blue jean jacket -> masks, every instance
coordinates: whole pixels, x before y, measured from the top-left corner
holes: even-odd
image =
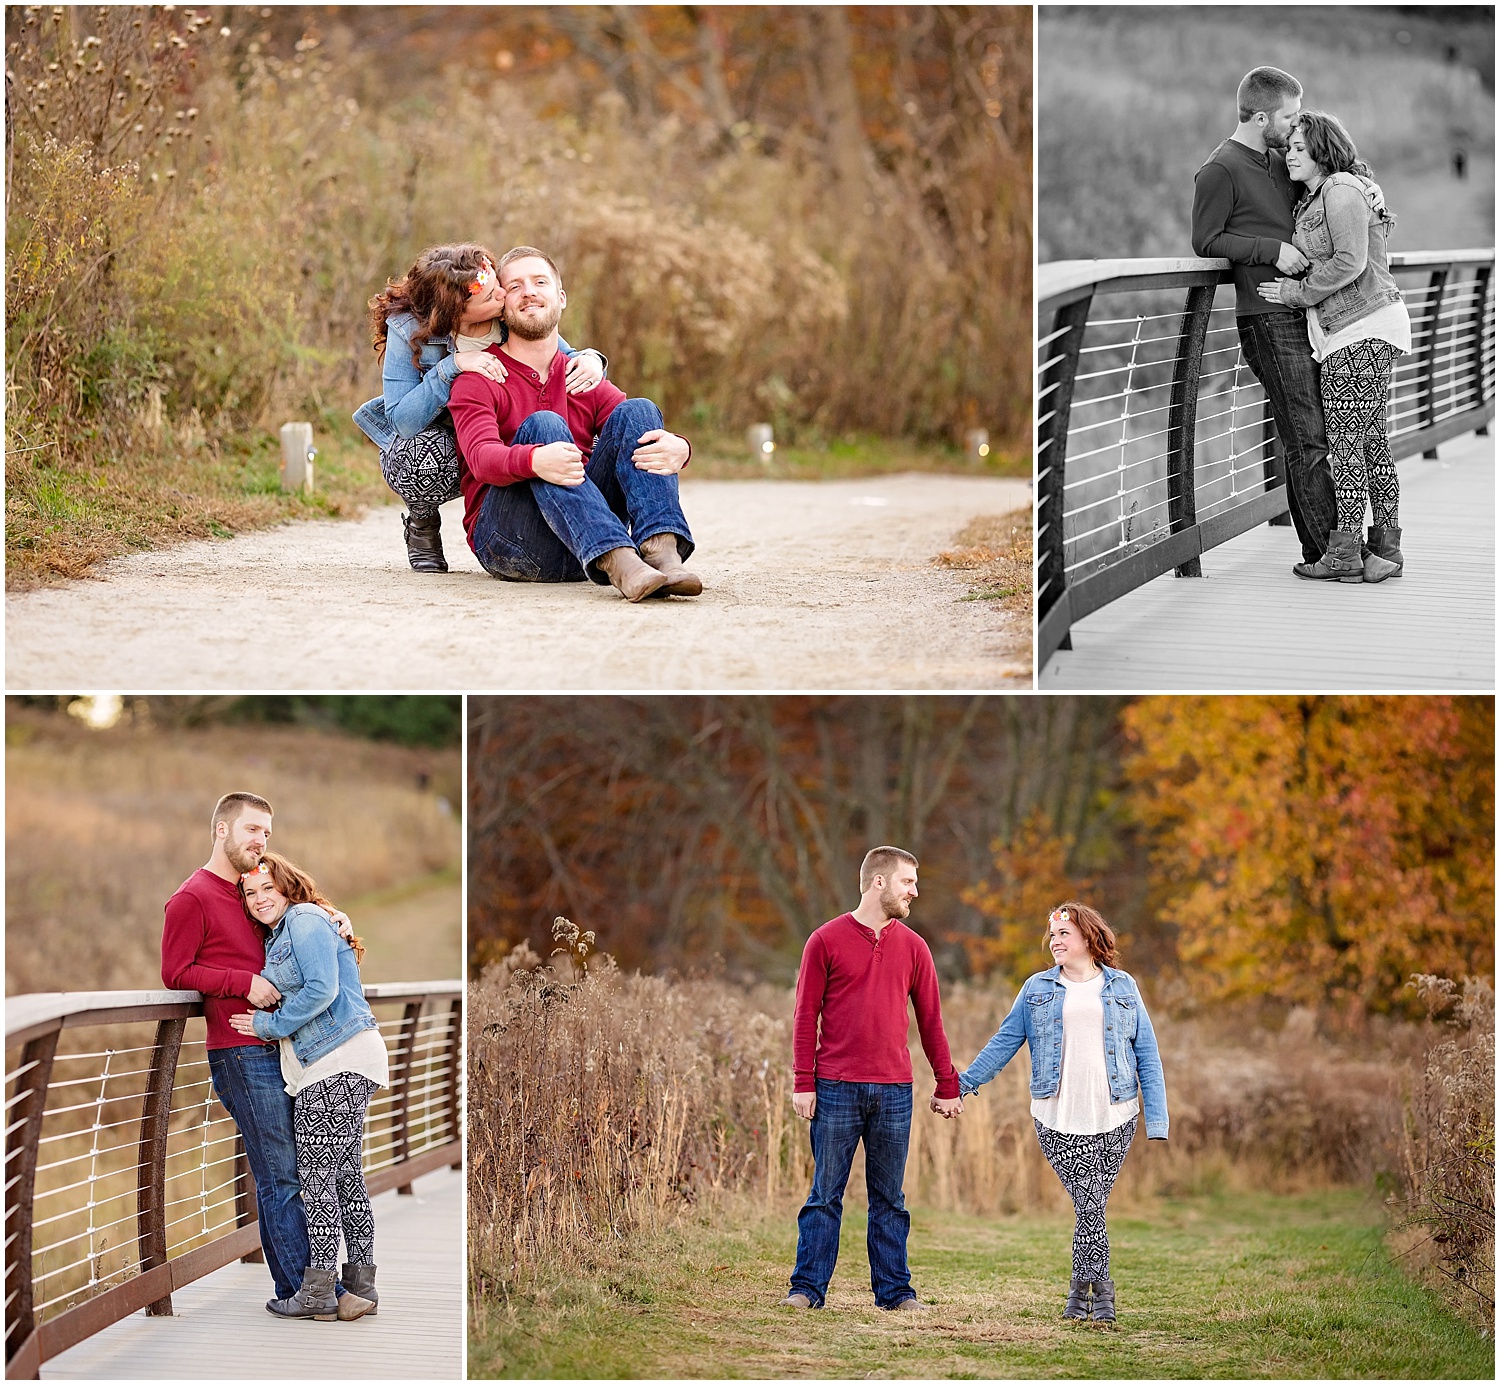
[[[325,1056],[364,1029],[379,1027],[364,997],[353,947],[338,934],[327,913],[315,904],[292,904],[266,941],[266,965],[262,975],[282,993],[281,1005],[275,1011],[255,1011],[253,1024],[257,1036],[270,1041],[290,1037],[299,1062],[305,1066]]]
[[[388,341],[383,360],[383,395],[366,402],[352,416],[357,425],[384,452],[400,438],[410,439],[432,424],[448,403],[453,380],[459,373],[452,336],[432,336],[423,345],[418,366],[412,363],[411,339],[418,327],[418,320],[412,313],[400,313],[387,319]],[[578,353],[559,336],[559,347],[570,357]]]
[[[1111,1102],[1126,1102],[1140,1092],[1148,1139],[1167,1139],[1169,1124],[1163,1069],[1153,1028],[1135,981],[1127,972],[1105,966],[1102,993],[1106,1060]],[[1062,1053],[1062,1014],[1065,988],[1059,979],[1060,965],[1029,977],[996,1034],[967,1068],[959,1074],[961,1095],[968,1095],[997,1076],[1025,1042],[1030,1050],[1032,1069],[1029,1092],[1035,1099],[1054,1096],[1060,1084]]]

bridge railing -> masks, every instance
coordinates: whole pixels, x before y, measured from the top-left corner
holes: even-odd
[[[1172,568],[1181,576],[1200,576],[1199,555],[1260,523],[1288,523],[1284,467],[1266,396],[1240,354],[1229,265],[1223,259],[1180,258],[1056,262],[1038,266],[1038,371],[1036,579],[1039,669],[1057,648],[1068,648],[1071,623]],[[1435,456],[1438,443],[1465,432],[1483,432],[1494,411],[1494,248],[1391,255],[1390,262],[1412,320],[1413,351],[1397,360],[1388,412],[1393,454]]]
[[[193,991],[59,993],[6,998],[5,1303],[7,1378],[36,1378],[41,1363],[142,1307],[150,1315],[171,1315],[173,1291],[235,1260],[261,1260],[254,1183],[236,1127],[214,1095],[203,1038],[186,1039],[187,1021],[203,1013],[202,997]],[[366,1127],[364,1165],[369,1191],[410,1190],[413,1180],[433,1169],[461,1166],[460,1077],[462,982],[372,984],[364,988],[391,1054],[391,1084],[373,1100]]]

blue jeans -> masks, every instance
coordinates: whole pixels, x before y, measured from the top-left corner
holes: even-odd
[[[613,549],[638,546],[659,533],[674,533],[681,558],[686,559],[695,547],[679,502],[677,475],[660,475],[638,470],[630,457],[643,433],[663,426],[661,412],[649,399],[622,400],[605,421],[586,465],[586,479],[577,487],[564,487],[538,479],[489,488],[471,534],[471,547],[487,573],[505,580],[539,582],[593,581],[607,586],[609,578],[595,565],[598,558]],[[511,441],[517,444],[575,441],[565,419],[552,411],[539,411],[526,419]]]
[[[214,1090],[240,1131],[255,1184],[262,1248],[280,1299],[296,1293],[309,1262],[309,1239],[300,1188],[293,1120],[293,1099],[286,1093],[277,1044],[211,1049],[208,1056]]]
[[[857,1146],[864,1139],[868,1201],[867,1245],[872,1288],[877,1306],[887,1310],[916,1295],[910,1282],[906,1250],[910,1220],[904,1204],[903,1184],[912,1112],[912,1085],[906,1084],[839,1082],[819,1079],[816,1084],[817,1101],[810,1132],[815,1171],[812,1190],[798,1217],[799,1232],[796,1265],[791,1278],[791,1291],[806,1294],[814,1307],[822,1308],[839,1250],[843,1195]]]
[[[1245,360],[1266,391],[1286,461],[1288,505],[1306,562],[1316,562],[1326,551],[1329,534],[1337,525],[1336,503],[1320,395],[1319,368],[1311,353],[1305,314],[1300,311],[1282,310],[1237,317],[1238,334]]]

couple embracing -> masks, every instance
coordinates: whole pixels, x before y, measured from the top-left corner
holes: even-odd
[[[1196,173],[1191,240],[1196,254],[1229,259],[1235,284],[1238,332],[1245,361],[1265,388],[1286,459],[1288,504],[1305,559],[1292,570],[1300,578],[1348,583],[1375,582],[1403,575],[1398,479],[1388,440],[1387,407],[1395,358],[1412,350],[1411,320],[1388,266],[1385,242],[1396,225],[1370,170],[1341,121],[1328,113],[1301,110],[1302,87],[1295,77],[1275,67],[1256,67],[1241,80],[1237,93],[1238,126]],[[1367,539],[1361,533],[1367,502],[1371,521]]]
[[[917,895],[917,859],[904,849],[884,845],[869,851],[860,869],[860,905],[816,929],[805,946],[797,983],[794,1022],[794,1109],[809,1125],[815,1169],[811,1194],[800,1212],[796,1263],[783,1305],[796,1309],[822,1308],[838,1255],[843,1195],[858,1144],[864,1142],[869,1209],[867,1238],[872,1290],[881,1309],[911,1312],[926,1309],[911,1284],[906,1249],[910,1220],[904,1204],[903,1183],[913,1105],[907,1005],[911,1001],[922,1046],[937,1082],[929,1110],[946,1118],[962,1117],[964,1098],[995,1077],[1025,1044],[1031,1057],[1031,1109],[1038,1142],[1075,1206],[1072,1277],[1062,1313],[1066,1318],[1112,1324],[1117,1316],[1105,1216],[1106,1204],[1144,1110],[1147,1139],[1168,1139],[1165,1081],[1152,1026],[1133,977],[1119,968],[1115,935],[1095,909],[1070,901],[1051,912],[1043,935],[1055,965],[1028,978],[998,1031],[964,1072],[955,1071],[943,1026],[935,966],[927,945],[904,921]]]
[[[360,984],[359,965],[365,949],[344,915],[319,893],[314,879],[268,848],[274,812],[264,797],[235,791],[221,798],[211,814],[212,855],[166,902],[161,973],[168,988],[198,990],[203,996],[209,1066],[214,1091],[239,1129],[255,1184],[261,1246],[276,1289],[266,1309],[277,1317],[350,1321],[376,1312],[374,1220],[360,1165],[365,1119],[372,1093],[389,1084],[387,1049]],[[338,1273],[341,1232],[348,1258]]]
[[[482,245],[463,243],[431,247],[369,303],[374,346],[383,359],[383,394],[360,407],[353,419],[378,447],[385,481],[406,502],[405,537],[409,565],[418,572],[447,572],[438,506],[463,495],[465,536],[484,570],[500,580],[550,583],[588,580],[613,586],[628,600],[701,594],[701,579],[682,565],[695,547],[678,498],[677,476],[692,455],[689,441],[665,429],[660,409],[649,399],[628,397],[605,378],[606,362],[597,350],[576,351],[558,333],[567,298],[557,263],[542,250],[520,245],[496,260]]]

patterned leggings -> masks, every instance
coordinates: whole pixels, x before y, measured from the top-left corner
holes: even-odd
[[[1109,1246],[1106,1223],[1106,1205],[1137,1126],[1138,1116],[1133,1116],[1124,1125],[1102,1134],[1082,1135],[1059,1132],[1034,1121],[1040,1146],[1074,1204],[1076,1217],[1073,1245],[1073,1277],[1096,1282],[1109,1278]]]
[[[1339,531],[1360,532],[1368,494],[1374,527],[1398,527],[1399,483],[1387,436],[1386,410],[1397,347],[1383,341],[1367,338],[1330,354],[1321,365],[1321,395],[1335,489]]]
[[[367,1106],[378,1084],[361,1075],[345,1071],[301,1090],[294,1099],[294,1125],[299,1175],[309,1234],[310,1269],[337,1269],[341,1228],[350,1264],[374,1264],[374,1220],[362,1173],[361,1151]]]
[[[399,438],[381,455],[380,462],[382,473],[388,485],[403,499],[414,514],[428,512],[460,495],[458,454],[455,437],[451,429],[436,425],[421,431],[412,438]]]

